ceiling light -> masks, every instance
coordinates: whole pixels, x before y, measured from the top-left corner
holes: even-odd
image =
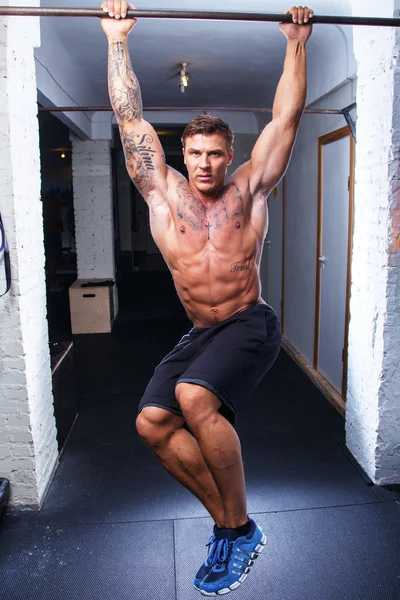
[[[189,78],[186,71],[187,63],[181,63],[180,78],[180,84],[181,93],[185,93],[185,89],[187,86],[188,88]]]

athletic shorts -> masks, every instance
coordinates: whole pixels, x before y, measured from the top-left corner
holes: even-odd
[[[222,403],[220,412],[234,425],[237,408],[251,397],[262,378],[270,368],[278,355],[281,343],[280,325],[274,310],[267,304],[256,304],[215,325],[204,327],[194,327],[185,335],[168,355],[157,366],[139,405],[139,412],[146,406],[155,406],[183,416],[175,396],[175,388],[178,383],[190,383],[202,386],[214,393]]]

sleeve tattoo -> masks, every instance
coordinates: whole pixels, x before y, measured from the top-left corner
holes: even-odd
[[[108,79],[110,99],[118,121],[132,121],[143,117],[142,101],[139,83],[132,69],[128,51],[127,44],[123,42],[117,41],[110,44],[108,59]]]
[[[128,170],[133,182],[141,192],[150,180],[150,172],[155,170],[154,160],[158,151],[155,147],[154,134],[132,131],[132,125],[127,126],[143,119],[143,111],[140,87],[132,68],[126,42],[118,41],[111,43],[109,47],[108,78],[110,100],[121,130],[121,140],[123,144]],[[164,154],[161,158],[165,161]]]
[[[139,190],[142,190],[146,185],[149,178],[149,171],[154,171],[154,166],[152,160],[156,152],[151,146],[153,139],[152,135],[148,134],[141,135],[134,132],[127,133],[123,131],[121,136],[126,158],[127,166],[132,180]]]

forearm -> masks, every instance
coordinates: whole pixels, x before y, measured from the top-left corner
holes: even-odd
[[[108,38],[108,86],[111,103],[118,122],[130,122],[143,117],[142,100],[140,88],[138,81],[133,71],[128,51],[127,36],[122,35],[116,38]]]
[[[303,112],[306,100],[307,84],[306,48],[304,42],[290,41],[288,43],[283,73],[277,88],[273,109],[273,118],[284,118],[285,120],[299,122]]]

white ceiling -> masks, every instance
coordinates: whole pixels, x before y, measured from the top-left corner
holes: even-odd
[[[263,107],[272,105],[274,93],[282,70],[286,41],[276,23],[164,20],[142,19],[129,36],[130,53],[134,69],[141,83],[144,106],[166,106]],[[69,54],[76,68],[75,77],[85,82],[85,87],[89,86],[91,105],[109,104],[106,79],[107,47],[106,39],[96,18],[45,18],[41,19],[41,55],[64,52]],[[325,61],[320,77],[326,77],[327,60],[342,60],[346,72],[346,43],[351,43],[351,27],[341,28],[330,25],[316,25],[309,46],[311,79],[318,80],[321,61]],[[151,8],[261,12],[283,13],[290,6],[281,2],[265,0],[250,0],[246,3],[236,0],[201,0],[173,0],[172,4],[164,0],[143,0],[136,8]],[[345,0],[315,0],[312,6],[317,14],[351,15],[350,1]],[[98,5],[86,0],[44,0],[40,6],[94,7]],[[180,93],[178,72],[180,62],[187,62],[190,84],[184,95]],[[60,43],[59,48],[54,48],[54,35]]]

